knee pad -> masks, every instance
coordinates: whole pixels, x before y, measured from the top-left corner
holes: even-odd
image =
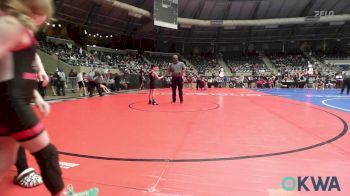
[[[33,152],[33,156],[37,159],[38,162],[45,162],[43,161],[52,162],[54,160],[58,160],[58,152],[55,146],[51,144],[48,145],[39,151],[34,153]]]

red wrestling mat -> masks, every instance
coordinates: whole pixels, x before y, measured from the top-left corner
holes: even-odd
[[[207,91],[196,91],[186,90],[185,100],[184,104],[171,104],[171,89],[158,90],[157,99],[160,105],[156,106],[149,105],[147,91],[133,94],[123,94],[57,103],[52,105],[52,114],[44,120],[54,144],[56,144],[61,153],[60,159],[63,163],[64,178],[69,183],[74,184],[76,190],[82,190],[89,187],[96,186],[100,188],[100,195],[251,195],[350,195],[350,140],[347,131],[350,118],[349,114],[279,97],[244,89],[211,89]],[[44,187],[24,189],[12,185],[10,181],[15,173],[13,168],[0,184],[0,195],[49,195]],[[311,191],[298,190],[298,184],[292,192],[286,192],[282,187],[282,180],[287,176],[292,176],[298,183],[298,177],[309,177],[305,184]],[[318,179],[319,175],[324,182],[329,175],[333,184],[336,178],[341,191],[334,188],[330,191],[315,190],[310,177]],[[331,182],[330,178],[327,185],[327,190]],[[35,162],[30,158],[31,166]],[[292,186],[290,181],[286,186]]]

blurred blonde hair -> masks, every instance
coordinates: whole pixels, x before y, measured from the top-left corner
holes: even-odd
[[[26,27],[30,29],[35,32],[39,29],[32,18],[33,14],[47,16],[47,21],[49,21],[50,20],[52,16],[54,11],[54,7],[52,1],[53,0],[1,0],[0,3],[0,9],[11,15],[15,17]]]

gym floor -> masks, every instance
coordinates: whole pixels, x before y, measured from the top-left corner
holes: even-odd
[[[49,132],[53,142],[60,151],[60,159],[64,178],[67,184],[73,184],[77,192],[97,185],[100,190],[100,195],[240,195],[246,196],[299,195],[350,195],[350,138],[348,133],[348,122],[350,122],[350,96],[340,95],[338,90],[278,89],[210,89],[206,91],[185,90],[185,104],[171,104],[171,89],[157,89],[157,99],[159,106],[148,105],[148,91],[144,91],[100,97],[52,102],[52,113],[43,121]],[[327,176],[336,177],[341,191],[334,190],[325,192],[313,190],[311,179],[306,182],[311,191],[300,190],[286,191],[282,188],[282,180],[288,176],[295,178],[308,176],[321,177],[325,181]],[[14,166],[7,174],[0,185],[1,195],[9,196],[26,195],[49,195],[44,186],[30,189],[25,189],[12,184],[13,177],[16,173]],[[28,154],[29,164],[38,170],[33,158]]]

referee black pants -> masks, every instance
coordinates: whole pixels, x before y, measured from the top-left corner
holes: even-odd
[[[172,77],[172,101],[175,102],[176,102],[176,88],[178,87],[180,102],[183,102],[183,81],[182,77]]]
[[[345,78],[343,81],[342,90],[341,88],[341,93],[342,95],[346,86],[347,89],[347,94],[349,94],[350,88],[350,78]]]

